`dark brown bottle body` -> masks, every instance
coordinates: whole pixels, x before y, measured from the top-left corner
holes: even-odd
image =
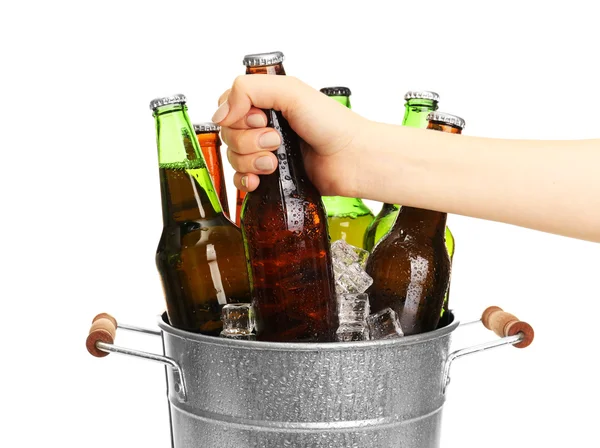
[[[451,274],[451,263],[445,240],[447,213],[402,206],[392,229],[374,248],[367,262],[366,271],[374,280],[368,291],[372,312],[377,312],[387,307],[393,308],[399,318],[404,335],[412,335],[435,330],[438,326]],[[463,128],[445,123],[429,121],[427,129],[456,134],[460,134]]]
[[[163,222],[163,228],[157,249],[155,259],[164,291],[168,318],[172,326],[189,331],[218,336],[222,328],[221,309],[226,303],[251,302],[250,290],[241,230],[224,216],[213,183],[187,115],[187,106],[178,103],[160,107],[154,111],[156,123]]]
[[[393,308],[399,318],[402,329],[406,336],[436,330],[439,321],[450,276],[450,262],[445,244],[444,236],[447,214],[404,206],[400,210],[394,228],[375,248],[368,260],[366,271],[373,279],[373,283],[368,291],[372,312],[377,312],[387,307]]]
[[[226,303],[251,302],[241,231],[236,227],[221,213],[202,218],[198,210],[197,195],[204,191],[197,185],[192,184],[197,181],[184,170],[160,168],[160,174],[163,200],[167,202],[169,218],[165,222],[156,253],[156,264],[161,277],[167,304],[167,312],[171,325],[179,329],[211,335],[218,336],[222,328],[221,315],[221,307]]]
[[[259,187],[247,195],[243,206],[241,221],[249,267],[253,303],[256,316],[257,340],[287,342],[321,342],[334,341],[338,323],[334,280],[332,268],[327,225],[327,215],[318,191],[309,180],[303,164],[299,138],[279,112],[267,111],[268,125],[279,131],[283,142],[275,153],[278,158],[278,167],[274,174],[261,177]],[[271,74],[284,74],[281,64],[274,66],[249,68],[248,73],[268,73],[259,69],[269,69]]]

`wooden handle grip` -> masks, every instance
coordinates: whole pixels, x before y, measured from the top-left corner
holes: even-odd
[[[487,329],[491,330],[500,337],[512,336],[522,332],[524,335],[523,341],[513,345],[518,348],[524,348],[531,344],[534,338],[534,330],[528,323],[521,321],[513,315],[504,311],[500,307],[492,306],[486,309],[482,315],[482,319],[483,324]]]
[[[86,347],[89,353],[96,357],[103,357],[108,355],[108,353],[98,349],[95,344],[100,341],[106,343],[113,344],[116,335],[117,323],[114,317],[106,313],[99,313],[92,321],[92,325],[90,329],[89,334],[86,340]]]

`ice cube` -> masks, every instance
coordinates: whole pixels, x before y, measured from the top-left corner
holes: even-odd
[[[361,323],[344,324],[340,325],[336,333],[336,340],[339,342],[347,342],[369,340],[369,330],[365,322]]]
[[[366,319],[370,312],[370,308],[368,294],[364,293],[360,293],[356,294],[337,294],[338,313],[340,326],[344,324],[361,324],[366,325]]]
[[[333,264],[334,276],[336,287],[336,293],[340,294],[349,293],[363,293],[370,287],[373,282],[373,280],[358,263],[346,265],[338,260],[333,259]]]
[[[219,336],[234,339],[255,339],[255,335],[252,333],[255,327],[253,310],[251,304],[245,303],[239,304],[227,304],[223,306],[221,314],[221,319],[223,323],[223,329]]]
[[[336,259],[346,265],[350,265],[357,262],[363,269],[365,267],[369,254],[369,252],[360,248],[350,245],[344,240],[340,239],[331,244],[331,250],[332,258]]]
[[[391,308],[387,308],[366,318],[371,340],[396,338],[404,335],[396,314]]]

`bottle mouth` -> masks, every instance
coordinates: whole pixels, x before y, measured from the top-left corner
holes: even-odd
[[[429,91],[407,91],[404,97],[405,100],[416,99],[426,99],[435,101],[439,101],[439,94],[435,92]]]
[[[347,87],[339,86],[335,86],[333,87],[325,87],[320,89],[321,92],[328,96],[338,96],[347,97],[351,96],[351,90]]]
[[[412,98],[406,100],[406,105],[411,106],[436,107],[435,108],[437,109],[438,102],[437,100],[421,98]]]
[[[255,66],[267,66],[279,64],[284,61],[284,54],[278,50],[273,52],[249,54],[244,56],[243,60],[243,64],[248,67]]]
[[[185,109],[186,106],[185,103],[175,103],[171,104],[163,105],[157,107],[153,109],[153,115],[156,116],[167,114],[173,112],[179,112]]]
[[[159,97],[152,100],[149,105],[150,109],[154,111],[155,110],[161,107],[174,104],[178,104],[182,105],[186,103],[186,99],[185,95],[181,94],[175,94],[175,95],[164,97]]]
[[[203,133],[210,133],[219,132],[220,130],[220,126],[212,122],[205,122],[203,123],[199,123],[193,124],[193,127],[196,134]]]
[[[446,125],[461,129],[464,129],[465,125],[465,120],[458,116],[444,112],[439,112],[435,111],[428,114],[427,119],[429,121],[437,123],[442,125]]]

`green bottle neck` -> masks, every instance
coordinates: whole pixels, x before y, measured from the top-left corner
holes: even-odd
[[[437,110],[438,106],[437,101],[425,99],[408,99],[405,104],[405,112],[402,124],[405,126],[416,128],[426,128],[428,124],[427,117],[429,113]]]
[[[195,219],[210,219],[223,211],[221,206],[187,112],[187,106],[180,104],[174,104],[158,108],[154,113],[156,129],[156,136],[158,151],[159,169],[177,173],[179,178],[188,178],[190,182],[179,182],[176,187],[167,181],[168,177],[161,176],[161,190],[163,194],[163,216],[166,222],[174,218],[181,210],[181,204],[177,205],[184,198],[194,198],[195,204],[187,204],[186,221],[196,214],[190,208],[199,210]]]
[[[351,105],[349,96],[330,96],[330,98],[331,98],[350,109],[351,109]]]

